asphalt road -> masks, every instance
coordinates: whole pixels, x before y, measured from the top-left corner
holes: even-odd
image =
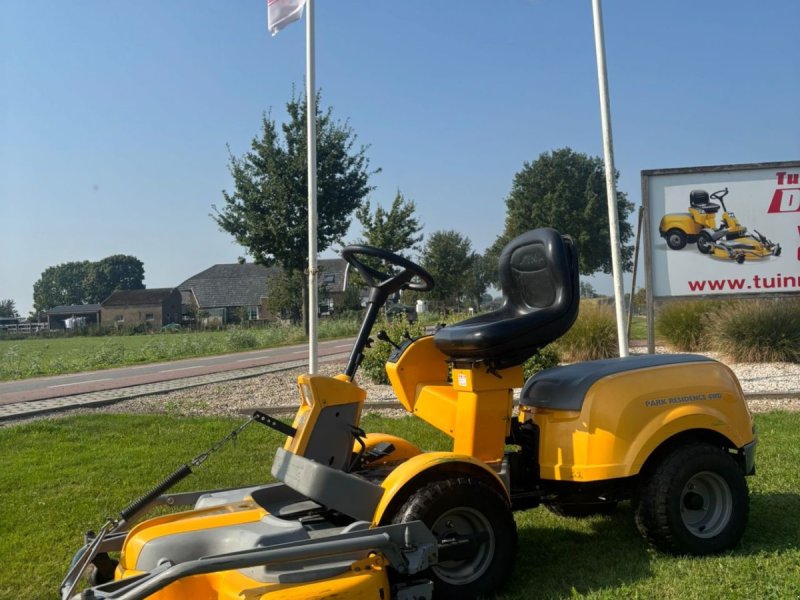
[[[308,344],[292,346],[216,356],[209,356],[175,361],[49,377],[36,378],[0,383],[0,405],[35,400],[40,400],[178,379],[286,362],[308,360]],[[318,342],[318,357],[348,353],[352,347],[353,339],[341,339]]]

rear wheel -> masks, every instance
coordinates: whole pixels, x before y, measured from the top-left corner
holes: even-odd
[[[467,477],[461,477],[431,482],[414,493],[393,517],[392,522],[397,523],[420,520],[429,527],[439,544],[439,560],[426,574],[434,582],[434,597],[438,599],[459,599],[493,595],[509,578],[513,567],[517,544],[517,532],[510,505],[501,493],[486,483]]]
[[[637,527],[646,539],[657,549],[674,554],[706,555],[718,553],[733,547],[740,541],[747,521],[749,506],[748,488],[742,471],[731,455],[721,448],[703,443],[694,443],[673,451],[643,483],[635,515]]]
[[[698,235],[697,244],[698,250],[703,254],[711,254],[713,247],[713,241],[710,235],[706,231],[701,231]]]
[[[668,231],[665,237],[667,245],[672,249],[677,250],[681,250],[686,246],[687,240],[687,236],[681,229],[673,228]]]

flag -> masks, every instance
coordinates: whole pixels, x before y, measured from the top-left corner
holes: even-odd
[[[273,36],[286,26],[295,21],[301,19],[306,0],[267,0],[268,10],[268,27],[270,32]]]

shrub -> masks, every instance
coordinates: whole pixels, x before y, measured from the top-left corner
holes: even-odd
[[[553,344],[564,360],[570,362],[608,358],[618,356],[618,343],[615,317],[610,307],[589,304],[581,307],[578,317],[570,330]]]
[[[713,349],[732,362],[800,362],[800,302],[793,300],[782,300],[746,300],[732,304],[715,314],[711,324],[710,335]]]
[[[232,350],[240,350],[256,348],[259,344],[256,334],[251,331],[238,328],[232,328],[227,332],[226,341],[227,347]]]
[[[385,367],[386,362],[395,348],[387,342],[377,340],[377,332],[382,329],[387,332],[389,339],[399,345],[405,338],[406,331],[413,339],[424,335],[424,326],[418,323],[411,324],[404,318],[394,318],[390,322],[384,321],[378,321],[373,328],[372,337],[374,341],[371,348],[366,350],[360,369],[371,382],[378,384],[388,384],[389,382]]]
[[[557,366],[560,361],[560,356],[558,350],[552,345],[548,345],[541,349],[523,364],[523,374],[525,381],[540,371]]]
[[[709,350],[710,346],[708,337],[710,318],[714,312],[720,312],[724,303],[711,301],[692,300],[686,301],[671,302],[661,307],[656,318],[656,330],[660,338],[664,339],[673,350],[686,351]]]

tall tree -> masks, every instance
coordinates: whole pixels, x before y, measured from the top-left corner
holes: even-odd
[[[86,261],[76,261],[48,267],[34,285],[34,313],[45,311],[57,306],[101,302],[116,289],[144,289],[144,269],[142,261],[133,256],[123,255],[113,255],[96,262]]]
[[[141,260],[133,256],[117,254],[105,258],[97,262],[92,263],[88,269],[84,281],[84,293],[88,303],[97,303],[101,302],[116,290],[144,289],[144,266]]]
[[[19,316],[19,315],[16,309],[15,302],[13,299],[0,299],[0,317],[10,318],[14,318]]]
[[[611,272],[611,256],[604,162],[601,158],[575,152],[568,147],[541,154],[533,163],[525,163],[522,170],[515,175],[511,191],[506,201],[507,212],[504,232],[497,240],[490,251],[490,255],[497,256],[508,241],[527,230],[539,227],[552,227],[573,237],[579,249],[579,269],[581,274],[588,275],[600,271]],[[631,270],[633,247],[629,244],[634,234],[627,218],[634,209],[625,193],[617,191],[617,205],[624,270]]]
[[[372,213],[369,199],[356,211],[356,216],[362,226],[363,238],[356,243],[382,248],[408,258],[409,251],[416,251],[423,238],[422,232],[422,224],[414,215],[416,207],[413,200],[407,200],[398,189],[389,211],[378,205]]]
[[[487,263],[488,261],[487,257],[478,253],[473,253],[471,257],[471,263],[469,271],[466,274],[464,285],[464,293],[467,303],[473,305],[476,311],[480,310],[481,302],[484,295],[491,282],[490,277],[491,269]]]
[[[422,253],[421,264],[434,278],[436,285],[428,294],[429,298],[444,308],[455,306],[460,307],[460,300],[466,291],[468,278],[476,255],[472,252],[470,240],[454,230],[435,232],[429,236]]]
[[[37,313],[48,310],[56,306],[87,303],[87,296],[84,291],[84,281],[91,266],[91,261],[73,261],[49,267],[43,272],[39,280],[34,283],[33,293],[34,309]]]
[[[302,273],[308,264],[308,245],[306,104],[303,98],[293,96],[286,106],[289,120],[279,127],[265,112],[260,135],[253,138],[250,151],[240,157],[230,156],[229,170],[233,179],[234,192],[223,191],[224,204],[219,211],[214,205],[212,216],[222,230],[231,234],[259,264],[268,266],[277,263],[290,274]],[[321,253],[332,243],[340,240],[349,227],[352,214],[372,188],[367,184],[371,174],[365,146],[356,147],[357,137],[348,123],[335,121],[330,108],[323,112],[317,108],[318,249]],[[306,306],[307,286],[303,286],[304,323],[307,323]],[[318,93],[317,107],[321,105]]]

